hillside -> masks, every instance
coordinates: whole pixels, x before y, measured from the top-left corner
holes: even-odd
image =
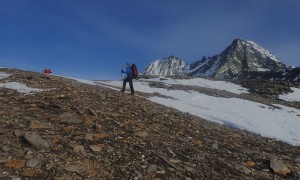
[[[0,69],[0,101],[1,105],[0,134],[1,138],[0,147],[0,178],[15,179],[23,178],[50,179],[209,179],[295,179],[300,178],[300,148],[295,146],[216,123],[208,121],[188,113],[184,113],[169,107],[157,104],[145,98],[153,96],[153,94],[137,91],[137,96],[133,96],[102,86],[85,84],[78,81],[61,77],[25,71],[8,69]],[[271,101],[268,97],[256,96],[257,101]],[[259,88],[263,95],[262,87],[257,88],[250,83],[246,84],[254,90]],[[189,86],[181,86],[176,88],[186,88]],[[227,93],[218,96],[231,95]],[[212,92],[205,89],[199,89],[204,91]],[[284,105],[294,106],[292,103]],[[153,84],[157,87],[161,84]]]

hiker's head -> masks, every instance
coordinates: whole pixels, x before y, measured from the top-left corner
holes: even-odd
[[[130,63],[128,63],[127,62],[126,67],[130,67]]]

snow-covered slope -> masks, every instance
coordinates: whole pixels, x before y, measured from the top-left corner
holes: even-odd
[[[171,76],[182,76],[186,74],[186,72],[188,65],[185,61],[179,59],[179,58],[172,56],[170,56],[170,57],[158,60],[157,60],[152,63],[144,70],[142,74],[145,75],[152,75]]]
[[[202,87],[238,94],[243,93],[248,93],[248,91],[238,85],[226,82],[205,80],[200,78],[187,80],[179,80],[169,79],[161,81],[159,78],[153,79],[133,82],[136,92],[145,92],[153,95],[148,99],[154,102],[180,110],[205,119],[241,129],[289,143],[293,145],[300,146],[300,132],[298,127],[300,126],[300,110],[295,108],[287,107],[282,105],[274,104],[272,106],[252,101],[234,97],[228,98],[212,96],[192,90],[186,91],[186,90],[158,88],[151,86],[151,81],[165,83],[167,88],[168,87],[175,84],[187,86],[186,85]],[[108,87],[121,88],[121,81],[99,81],[99,83]],[[292,89],[297,93],[300,91],[299,89]],[[291,94],[287,97],[293,97]]]

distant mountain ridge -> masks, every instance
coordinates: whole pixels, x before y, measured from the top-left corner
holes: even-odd
[[[143,75],[159,75],[166,76],[183,75],[195,77],[203,77],[221,79],[264,79],[298,81],[300,80],[299,75],[299,70],[292,70],[298,68],[293,68],[283,63],[274,55],[267,50],[253,42],[244,40],[238,38],[233,40],[233,42],[223,51],[219,54],[208,58],[204,57],[200,60],[189,64],[182,60],[173,56],[161,60],[157,60],[148,66],[143,73]]]

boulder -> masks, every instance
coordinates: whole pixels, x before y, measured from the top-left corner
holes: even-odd
[[[29,144],[38,149],[49,149],[50,147],[50,143],[47,141],[43,139],[42,138],[41,136],[35,133],[27,133],[29,132],[25,133],[24,138]]]
[[[290,174],[290,171],[286,165],[276,158],[272,158],[270,161],[270,166],[271,168],[274,172],[275,173],[277,174],[286,176],[289,172]]]

